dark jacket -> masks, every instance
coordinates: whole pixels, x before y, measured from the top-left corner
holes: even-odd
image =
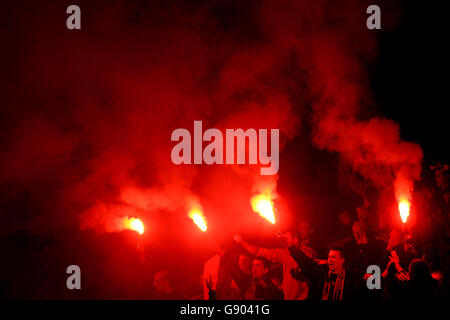
[[[365,274],[368,266],[372,265],[376,265],[380,266],[383,263],[385,243],[375,238],[369,237],[368,239],[368,243],[364,245],[357,244],[353,237],[349,242],[344,245],[344,250],[346,254],[347,264],[351,267],[353,272],[360,274],[361,278]]]
[[[267,277],[262,279],[253,279],[251,284],[244,296],[245,300],[284,300],[284,295],[283,291],[279,288]]]
[[[248,289],[252,282],[252,278],[251,274],[246,274],[239,268],[238,263],[238,259],[239,253],[231,248],[226,250],[224,254],[221,258],[219,269],[219,278],[216,290],[217,290],[217,299],[234,300],[238,299],[242,299],[244,294]],[[231,283],[232,279],[236,283],[239,289],[238,293],[234,291],[231,287]]]
[[[311,281],[310,298],[316,300],[321,300],[324,286],[327,281],[329,281],[329,271],[328,266],[324,265],[319,266],[313,260],[308,257],[300,250],[292,245],[289,249],[291,255],[298,264],[300,270],[291,270],[292,276],[296,279],[300,279],[303,275]],[[343,300],[349,300],[353,298],[361,287],[362,281],[355,273],[348,269],[346,269],[342,299]]]

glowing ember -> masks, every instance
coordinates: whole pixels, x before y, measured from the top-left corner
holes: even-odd
[[[136,218],[130,218],[126,217],[125,219],[124,217],[124,222],[125,228],[130,229],[136,231],[140,234],[143,234],[144,232],[144,226],[141,220]]]
[[[200,230],[204,232],[207,230],[207,226],[206,221],[204,217],[199,209],[192,209],[190,213],[189,212],[189,216],[193,221],[199,228]]]
[[[262,195],[257,195],[251,198],[251,204],[254,211],[259,213],[259,215],[268,220],[270,223],[275,224],[275,217],[273,205],[271,197],[265,194],[260,194]]]
[[[409,215],[410,205],[408,201],[404,200],[403,200],[401,201],[400,201],[398,206],[399,208],[400,216],[402,220],[403,223],[406,223],[407,220]]]

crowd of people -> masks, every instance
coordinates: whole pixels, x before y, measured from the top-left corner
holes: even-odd
[[[315,233],[310,221],[300,220],[291,231],[277,234],[278,246],[274,248],[263,248],[237,234],[228,245],[217,248],[216,254],[206,261],[202,278],[203,294],[194,298],[210,300],[254,300],[258,299],[269,300],[381,300],[423,299],[434,300],[448,297],[449,251],[450,230],[449,223],[448,183],[440,183],[440,189],[432,190],[433,197],[429,197],[430,208],[439,212],[427,212],[431,217],[440,217],[430,227],[428,234],[418,232],[414,234],[409,229],[398,227],[382,232],[373,228],[370,219],[370,202],[366,198],[363,206],[358,207],[354,222],[345,210],[339,214],[340,227],[336,226],[336,239],[326,244],[320,242],[321,237]],[[168,275],[164,272],[155,275],[155,287],[162,277],[167,284],[155,298],[168,299],[174,296],[169,284]],[[421,192],[427,195],[427,189],[423,188]],[[367,285],[378,281],[379,285]]]

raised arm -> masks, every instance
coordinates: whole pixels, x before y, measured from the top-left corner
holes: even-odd
[[[236,256],[232,254],[233,253],[229,250],[224,253],[222,258],[222,262],[224,267],[228,270],[233,280],[234,280],[241,291],[242,294],[246,292],[248,288],[251,284],[251,275],[245,274],[239,267],[236,261]]]
[[[310,258],[301,250],[294,246],[291,246],[287,249],[289,249],[290,254],[294,260],[295,260],[302,271],[307,277],[315,277],[317,273],[321,272],[320,271],[320,266],[315,263],[313,259]]]
[[[259,247],[251,244],[241,239],[243,238],[239,235],[235,235],[234,238],[235,242],[239,244],[246,250],[253,255],[256,255],[259,249]]]

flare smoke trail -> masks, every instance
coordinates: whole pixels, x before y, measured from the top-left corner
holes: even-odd
[[[30,209],[26,224],[15,224],[14,219],[4,218],[3,230],[26,229],[31,232],[58,231],[75,226],[100,232],[115,231],[112,221],[125,216],[137,216],[152,219],[155,211],[162,210],[168,216],[185,215],[193,198],[199,203],[208,217],[216,216],[231,230],[246,221],[239,218],[246,209],[251,217],[250,197],[267,189],[275,196],[278,176],[260,177],[259,166],[175,166],[170,159],[170,133],[177,128],[190,128],[194,120],[201,120],[208,128],[280,128],[280,171],[283,170],[283,148],[305,124],[314,126],[312,140],[317,147],[340,153],[363,176],[382,188],[395,183],[397,190],[408,190],[420,174],[421,149],[416,144],[400,141],[398,124],[380,117],[368,117],[364,110],[372,107],[368,69],[377,57],[377,34],[365,28],[367,2],[363,1],[286,1],[282,7],[278,1],[246,1],[154,2],[145,5],[140,1],[80,2],[83,17],[82,30],[70,33],[64,26],[64,4],[46,6],[46,2],[28,2],[20,9],[8,8],[9,18],[16,22],[15,39],[4,30],[0,31],[11,44],[4,53],[8,65],[1,85],[7,89],[0,118],[3,126],[0,183],[8,187],[5,196],[11,199],[27,198]],[[396,19],[383,15],[386,28]],[[386,4],[385,11],[396,11]]]

